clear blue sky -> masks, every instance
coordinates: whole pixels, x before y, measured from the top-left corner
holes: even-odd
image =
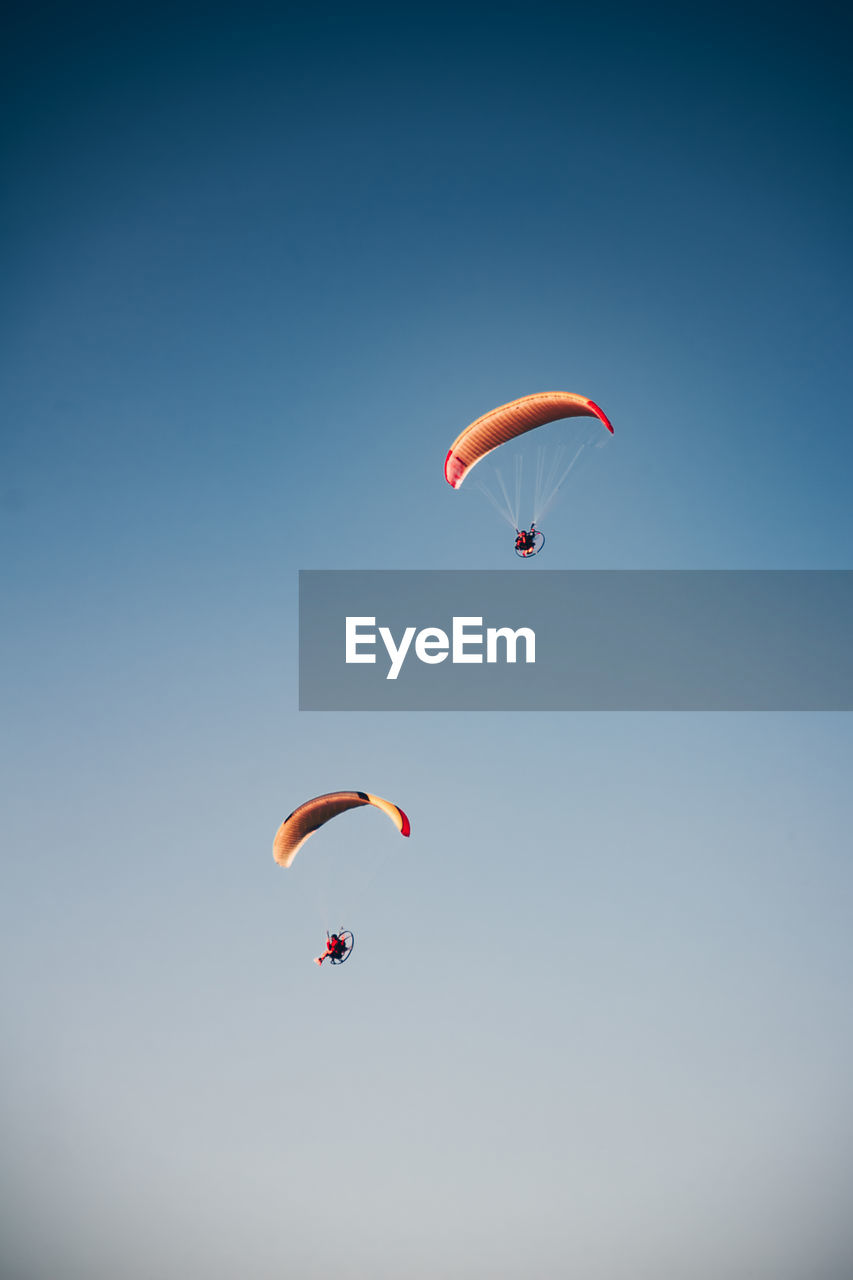
[[[14,23],[3,54],[2,525],[3,837],[1,1271],[17,1280],[317,1278],[342,1265],[351,1280],[574,1275],[587,1280],[838,1280],[852,1272],[853,1107],[851,718],[839,715],[300,715],[296,709],[296,574],[304,568],[507,567],[507,531],[485,502],[449,491],[441,472],[448,444],[471,418],[512,397],[552,387],[592,396],[616,425],[615,440],[576,481],[550,522],[544,568],[851,568],[850,97],[846,28],[818,5],[800,12],[531,5],[490,10],[280,9],[44,9]],[[413,821],[408,843],[374,812],[347,814],[284,873],[270,858],[275,827],[304,798],[333,788],[367,788],[404,806]],[[312,966],[327,922],[355,929],[358,951],[338,973]]]

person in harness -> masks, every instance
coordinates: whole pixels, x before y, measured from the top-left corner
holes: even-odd
[[[527,530],[517,530],[517,536],[515,542],[515,549],[517,553],[524,557],[534,554],[536,549],[536,537],[538,532],[535,528],[535,524],[531,524],[529,531]]]
[[[330,960],[334,963],[340,963],[346,955],[349,949],[347,942],[342,935],[344,931],[342,929],[340,934],[332,933],[330,936],[327,932],[327,940],[325,952],[320,956],[315,958],[315,963],[321,966],[326,959]]]

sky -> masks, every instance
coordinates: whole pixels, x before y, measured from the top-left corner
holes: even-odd
[[[839,714],[300,713],[297,708],[297,576],[299,569],[850,569],[850,91],[840,10],[533,5],[478,7],[49,7],[21,10],[4,43],[0,469],[3,831],[0,1248],[3,1280],[318,1277],[339,1266],[353,1279],[551,1275],[597,1280],[841,1280],[852,1272],[853,1109],[851,717]],[[591,396],[615,424],[614,440],[566,485],[539,561],[515,561],[507,528],[471,485],[454,494],[441,474],[448,445],[471,419],[513,397],[552,388]],[[367,789],[403,806],[413,826],[407,843],[372,810],[343,815],[283,872],[270,856],[275,828],[305,798],[335,789]],[[356,933],[353,959],[336,971],[310,963],[335,925]]]

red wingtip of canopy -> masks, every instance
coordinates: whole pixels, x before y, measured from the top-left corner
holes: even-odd
[[[601,408],[592,401],[588,400],[589,406],[611,434],[615,434],[614,429],[609,420]]]
[[[404,811],[397,806],[402,819],[401,834],[407,838],[410,834],[411,828],[409,820]]]
[[[454,450],[451,448],[448,452],[446,457],[444,469],[445,479],[454,488],[458,487],[450,477],[448,473],[448,465]]]

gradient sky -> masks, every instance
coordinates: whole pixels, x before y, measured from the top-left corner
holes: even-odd
[[[853,1272],[851,717],[839,715],[298,714],[295,589],[298,568],[851,568],[849,33],[830,11],[529,6],[477,10],[211,8],[29,9],[3,43],[2,377],[3,698],[2,1107],[0,1230],[3,1280],[319,1278],[340,1265],[351,1280],[547,1276],[603,1280],[842,1280]],[[475,492],[452,493],[441,476],[446,447],[471,418],[517,395],[553,387],[592,396],[617,430],[551,515],[542,565],[513,562],[506,528]],[[344,815],[284,873],[271,862],[272,834],[304,798],[336,788],[369,789],[404,806],[413,823],[408,843],[373,811]],[[358,951],[337,973],[311,965],[328,924],[354,928]]]

